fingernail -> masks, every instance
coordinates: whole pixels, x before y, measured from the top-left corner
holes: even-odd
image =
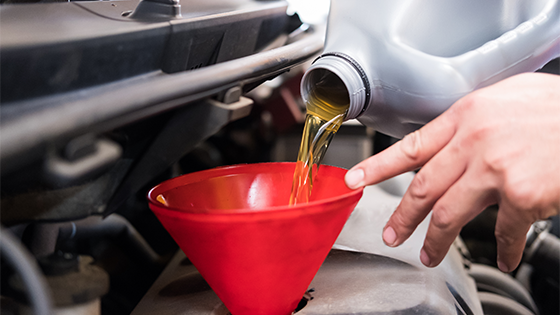
[[[347,186],[352,189],[359,188],[360,184],[364,178],[364,171],[361,169],[354,169],[349,171],[348,171],[345,176],[345,181]]]
[[[420,259],[423,264],[428,267],[431,267],[431,262],[429,257],[425,251],[426,250],[422,249],[420,255]]]
[[[397,236],[393,228],[389,226],[387,226],[383,232],[382,236],[384,241],[386,244],[387,245],[392,247],[395,246],[395,241],[396,243]]]
[[[499,269],[503,272],[506,273],[510,272],[509,271],[509,269],[507,265],[501,261],[498,260],[497,264]]]

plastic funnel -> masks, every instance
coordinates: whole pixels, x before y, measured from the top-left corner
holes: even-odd
[[[233,315],[288,315],[294,311],[311,281],[323,262],[352,211],[362,195],[362,190],[349,190],[343,180],[346,170],[324,165],[320,167],[309,203],[288,206],[295,163],[265,163],[230,166],[193,173],[166,181],[152,189],[148,195],[150,207],[187,256]]]

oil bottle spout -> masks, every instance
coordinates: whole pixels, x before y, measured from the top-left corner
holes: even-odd
[[[349,102],[349,106],[346,119],[353,119],[359,117],[367,108],[370,102],[371,92],[369,81],[363,69],[354,59],[342,53],[326,53],[317,58],[309,69],[305,73],[301,83],[301,92],[304,103],[308,104],[311,93],[315,87],[321,84],[320,82],[324,81],[326,77],[335,75],[338,78],[329,89],[325,89],[323,97],[328,98],[331,103],[342,102],[337,95],[341,90],[347,94],[347,99],[343,102]],[[338,106],[343,104],[334,104]]]

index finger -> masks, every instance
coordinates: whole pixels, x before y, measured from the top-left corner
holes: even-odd
[[[346,183],[349,188],[354,189],[364,186],[375,184],[395,176],[418,168],[427,162],[449,142],[455,133],[456,129],[456,125],[454,115],[447,111],[420,129],[407,135],[401,140],[385,150],[361,162],[350,169],[345,176]]]

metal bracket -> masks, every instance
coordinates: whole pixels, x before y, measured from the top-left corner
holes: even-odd
[[[207,100],[208,103],[216,107],[229,111],[229,122],[234,121],[244,117],[248,116],[251,111],[253,103],[253,100],[245,97],[240,96],[236,102],[229,103],[216,101],[211,99]]]
[[[95,139],[90,135],[86,135],[74,139],[68,143],[63,151],[63,156],[59,153],[53,150],[46,160],[44,170],[45,170],[46,180],[57,186],[72,184],[90,177],[105,169],[115,162],[121,156],[122,150],[119,145],[109,140],[103,139]]]
[[[144,20],[165,20],[181,18],[181,5],[179,4],[179,0],[141,0],[135,10],[128,16],[133,19]]]

